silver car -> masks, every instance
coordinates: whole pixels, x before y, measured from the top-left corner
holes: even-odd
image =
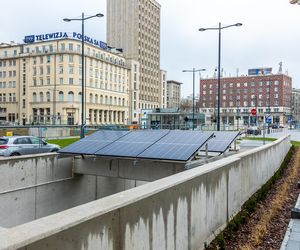
[[[15,136],[9,137],[3,136],[5,137],[0,137],[0,156],[15,156],[20,155],[35,154],[39,153],[56,152],[60,149],[60,146],[55,144],[50,144],[39,138],[30,136]]]

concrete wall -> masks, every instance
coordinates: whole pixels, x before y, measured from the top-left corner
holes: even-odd
[[[51,153],[51,154],[34,155],[6,158],[0,158],[0,227],[4,227],[9,228],[21,224],[46,216],[110,195],[144,184],[146,182],[98,176],[75,174],[73,177],[73,165],[74,161],[73,157],[65,158],[58,158],[59,155]]]
[[[224,227],[229,219],[240,210],[241,205],[272,176],[279,167],[291,146],[289,138],[285,137],[262,147],[222,159],[216,162],[211,163],[129,190],[83,205],[16,227],[0,233],[0,249],[13,249],[18,248],[30,250],[37,249],[155,249],[202,249],[205,242],[209,242],[220,229]]]

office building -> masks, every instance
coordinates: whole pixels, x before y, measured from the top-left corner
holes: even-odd
[[[300,121],[300,89],[297,89],[293,88],[292,91],[292,104],[291,102],[292,110],[292,120],[299,123]]]
[[[34,37],[37,39],[21,44],[12,43],[0,45],[0,120],[5,120],[22,124],[81,124],[81,93],[82,89],[81,64],[81,41],[74,38],[69,38],[66,32],[64,38],[53,40],[53,33]],[[90,40],[85,43],[85,100],[86,124],[129,124],[129,82],[131,78],[131,72],[127,62],[123,56],[111,52],[107,49],[101,48],[95,40]]]
[[[118,48],[123,48],[124,56],[129,60],[133,59],[139,62],[139,86],[131,91],[131,99],[136,101],[139,110],[139,114],[133,114],[133,116],[141,115],[141,109],[151,109],[163,107],[165,104],[162,96],[163,92],[162,87],[160,67],[160,5],[154,0],[107,0],[107,40],[109,45]],[[135,100],[134,96],[138,97]]]
[[[181,99],[181,87],[182,83],[177,81],[172,80],[168,80],[167,83],[167,107],[170,108],[178,108],[180,107]]]
[[[268,119],[270,122],[275,123],[286,124],[291,111],[292,78],[283,74],[270,74],[264,75],[260,74],[248,76],[232,77],[225,77],[221,78],[220,89],[220,116],[221,124],[227,124],[234,125],[238,123],[246,125],[255,124],[259,124]],[[200,111],[211,116],[213,121],[215,122],[217,116],[218,98],[218,89],[217,78],[208,78],[206,79],[201,79],[200,90]],[[252,109],[256,109],[257,113],[255,116],[251,114]]]

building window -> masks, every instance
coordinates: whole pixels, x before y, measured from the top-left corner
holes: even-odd
[[[50,102],[51,96],[50,97],[50,92],[47,92],[46,94],[47,102]]]
[[[69,78],[69,85],[73,85],[74,81],[74,79],[73,78]]]
[[[74,74],[74,67],[73,66],[69,66],[69,74]]]
[[[59,93],[59,101],[62,102],[64,101],[64,94],[61,90]]]
[[[40,102],[43,102],[44,101],[44,97],[43,92],[40,92]]]
[[[36,103],[37,101],[37,95],[34,91],[33,96],[33,102]]]
[[[68,102],[74,102],[74,94],[71,90],[68,94]]]

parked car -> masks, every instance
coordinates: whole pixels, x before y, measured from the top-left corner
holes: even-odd
[[[278,129],[279,127],[279,125],[277,124],[271,124],[271,128],[274,129]]]
[[[39,153],[56,152],[60,149],[60,146],[55,144],[50,144],[41,139],[37,137],[27,136],[14,136],[10,137],[4,136],[5,137],[0,137],[0,156],[15,156],[20,155],[35,154]]]
[[[251,126],[253,127],[249,127],[247,130],[247,134],[250,134],[257,135],[261,134],[261,132],[260,128],[256,126]]]

